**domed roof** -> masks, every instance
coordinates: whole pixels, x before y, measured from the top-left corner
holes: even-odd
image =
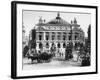
[[[55,24],[62,25],[70,25],[70,23],[66,21],[61,18],[59,13],[58,13],[56,18],[46,23],[47,24],[51,25],[49,24],[53,25],[51,24],[57,25]]]

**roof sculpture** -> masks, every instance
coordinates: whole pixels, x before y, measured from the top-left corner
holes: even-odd
[[[48,22],[45,22],[45,20],[42,19],[42,17],[40,17],[40,19],[39,19],[39,23],[35,25],[39,27],[36,30],[42,30],[43,31],[43,30],[48,30],[48,29],[41,26],[59,26],[60,27],[60,26],[62,27],[62,26],[65,26],[66,28],[68,27],[68,28],[70,28],[70,26],[79,27],[80,25],[77,24],[77,21],[75,17],[73,21],[71,20],[71,23],[68,22],[63,19],[60,17],[60,13],[58,12],[57,16],[56,17]],[[41,27],[41,28],[40,27]],[[50,30],[50,29],[49,30]]]

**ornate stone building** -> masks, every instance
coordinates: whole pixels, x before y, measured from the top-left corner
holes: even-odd
[[[79,23],[78,25],[77,21],[75,17],[74,20],[70,23],[66,21],[60,17],[60,13],[58,13],[56,17],[57,18],[55,18],[52,20],[46,23],[44,19],[43,21],[41,17],[39,20],[39,23],[35,25],[37,26],[34,27],[38,27],[36,29],[36,48],[37,52],[39,50],[43,50],[43,51],[45,50],[50,51],[50,49],[53,45],[54,47],[55,45],[56,49],[64,49],[67,45],[67,43],[68,45],[71,41],[73,44],[74,45],[78,43],[83,43],[84,45],[84,33],[82,29],[81,30]]]

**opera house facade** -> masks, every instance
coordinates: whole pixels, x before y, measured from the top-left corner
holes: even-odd
[[[83,31],[78,23],[76,18],[75,17],[72,21],[68,22],[65,20],[61,18],[60,13],[57,13],[57,16],[53,19],[49,20],[51,21],[45,22],[45,20],[42,20],[42,17],[40,18],[38,23],[36,25],[36,30],[35,28],[36,32],[36,50],[39,51],[39,50],[42,51],[50,51],[51,47],[53,47],[53,45],[56,49],[57,52],[58,49],[62,49],[62,50],[66,48],[66,47],[69,43],[73,43],[73,45],[78,44],[76,43],[80,43],[84,44],[85,42],[84,32]]]

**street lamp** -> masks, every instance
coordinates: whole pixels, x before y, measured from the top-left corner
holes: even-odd
[[[71,48],[71,54],[74,48],[73,47],[73,39],[72,41],[73,36],[72,27],[73,27],[72,22],[71,20],[70,32],[71,32],[71,46],[72,50]]]

